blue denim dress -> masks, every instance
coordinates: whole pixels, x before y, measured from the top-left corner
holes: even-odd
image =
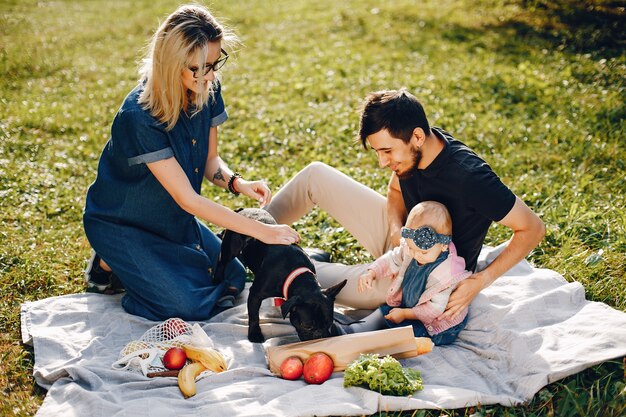
[[[433,270],[440,264],[447,259],[449,252],[444,250],[434,262],[421,266],[413,259],[404,274],[404,278],[402,282],[402,295],[401,308],[411,308],[417,304],[426,287],[428,277]],[[389,320],[385,319],[388,328],[402,327],[410,325],[412,326],[415,337],[430,337],[435,345],[445,345],[453,343],[461,331],[465,328],[468,319],[466,315],[464,320],[457,325],[437,334],[430,336],[424,324],[418,320],[406,320],[396,324]],[[380,308],[384,316],[388,314],[394,307],[384,304]]]
[[[171,317],[179,317],[186,320],[204,320],[219,312],[218,302],[229,285],[241,290],[245,283],[245,270],[238,260],[231,262],[226,271],[226,279],[219,285],[212,284],[212,274],[219,255],[221,241],[214,233],[192,215],[182,210],[147,168],[148,163],[175,157],[183,169],[195,191],[200,194],[208,151],[209,129],[222,123],[228,119],[219,84],[216,84],[214,97],[202,111],[190,117],[183,111],[174,128],[169,131],[137,102],[143,86],[139,84],[126,98],[114,119],[110,137],[100,157],[96,180],[88,189],[83,219],[86,235],[93,249],[111,268],[125,286],[126,292],[122,300],[122,306],[127,312],[153,320],[161,320]]]

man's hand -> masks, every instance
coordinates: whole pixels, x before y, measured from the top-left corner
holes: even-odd
[[[396,324],[403,322],[407,317],[407,310],[410,311],[410,309],[398,308],[393,308],[384,318]]]
[[[467,307],[470,305],[470,304],[483,288],[483,284],[477,274],[475,274],[460,282],[451,294],[445,311],[438,319],[452,320]]]
[[[464,308],[468,307],[481,290],[489,286],[498,278],[520,261],[542,240],[545,234],[545,226],[539,217],[529,209],[522,200],[516,197],[516,202],[510,211],[499,223],[513,230],[513,235],[506,247],[485,269],[460,282],[457,288],[452,292],[445,311],[440,317],[444,319],[454,319]]]

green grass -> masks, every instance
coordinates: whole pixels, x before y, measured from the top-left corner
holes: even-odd
[[[536,266],[550,268],[585,286],[587,297],[626,312],[626,197],[625,100],[626,58],[623,26],[624,10],[613,1],[465,0],[259,1],[212,0],[210,6],[239,33],[244,43],[224,74],[224,93],[231,118],[220,131],[222,157],[249,178],[265,178],[274,190],[310,161],[322,159],[379,191],[384,191],[389,173],[378,168],[374,155],[353,144],[358,122],[357,107],[367,91],[405,86],[422,100],[433,123],[448,129],[486,158],[503,180],[541,216],[547,226],[547,236],[529,258]],[[33,350],[20,344],[19,305],[25,301],[83,291],[82,268],[90,250],[82,232],[81,216],[86,189],[95,176],[98,154],[106,141],[113,115],[136,80],[136,63],[156,24],[179,4],[174,1],[55,1],[13,0],[0,3],[0,280],[0,415],[34,415],[46,393],[33,383]],[[544,387],[529,404],[513,408],[486,406],[460,410],[406,412],[401,415],[510,416],[618,416],[626,413],[624,364],[617,359]],[[339,225],[317,210],[296,224],[306,245],[330,248],[334,257],[349,263],[370,258]],[[208,185],[204,194],[232,208],[252,204]],[[507,228],[493,226],[486,243],[495,244],[508,238]]]

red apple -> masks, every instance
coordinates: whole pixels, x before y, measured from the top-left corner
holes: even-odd
[[[178,370],[182,368],[186,364],[187,356],[185,352],[182,348],[178,347],[173,347],[168,349],[164,355],[162,361],[164,365],[167,369],[174,370]]]
[[[290,356],[283,361],[280,367],[280,374],[283,379],[291,380],[295,380],[301,377],[303,372],[303,364],[301,359],[297,356]]]
[[[303,370],[304,380],[310,384],[321,384],[330,378],[333,372],[334,366],[333,360],[325,352],[316,352],[309,357],[304,364]]]
[[[172,318],[165,321],[162,326],[164,332],[166,333],[165,335],[166,339],[173,338],[186,333],[190,331],[190,327],[188,323],[187,323],[181,319],[177,318]]]

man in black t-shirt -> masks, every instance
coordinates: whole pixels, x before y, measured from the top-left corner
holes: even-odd
[[[471,271],[475,270],[479,253],[490,224],[502,220],[512,209],[517,198],[500,180],[487,164],[466,146],[453,138],[450,134],[433,126],[431,132],[439,143],[443,144],[443,148],[430,164],[422,168],[414,167],[407,172],[399,175],[394,172],[398,179],[403,201],[407,212],[421,201],[432,200],[442,203],[448,208],[453,220],[454,241],[459,255],[465,259],[467,269]]]
[[[505,186],[487,164],[466,146],[441,129],[430,127],[422,106],[417,99],[405,90],[374,92],[368,96],[363,107],[359,136],[364,147],[373,149],[377,154],[381,167],[388,167],[393,171],[388,189],[387,202],[389,229],[393,241],[399,240],[399,235],[408,211],[420,201],[433,200],[444,204],[450,212],[453,222],[453,240],[460,256],[466,260],[466,269],[475,271],[478,256],[489,227],[493,221],[508,227],[514,232],[507,246],[489,266],[461,283],[451,296],[444,315],[451,317],[469,305],[479,292],[525,257],[543,238],[545,231],[544,222]]]
[[[526,256],[542,239],[545,233],[544,223],[530,209],[505,186],[487,164],[466,146],[441,129],[431,128],[421,105],[417,99],[405,90],[373,92],[366,98],[362,111],[359,136],[363,146],[376,152],[381,167],[387,167],[392,170],[386,198],[331,167],[319,162],[312,163],[297,174],[277,194],[267,208],[279,223],[293,223],[317,205],[326,211],[347,230],[376,258],[400,243],[400,231],[411,208],[421,201],[434,200],[444,204],[450,212],[453,223],[452,239],[460,256],[466,260],[466,270],[475,271],[478,256],[490,225],[495,221],[513,230],[513,235],[506,247],[488,267],[460,283],[451,295],[442,318],[451,319],[469,305],[481,290],[489,285]],[[383,303],[390,283],[376,280],[370,292],[358,293],[358,277],[366,271],[369,265],[347,265],[316,262],[315,266],[322,287],[328,287],[347,277],[348,283],[335,299],[341,304],[357,308],[374,308]]]

